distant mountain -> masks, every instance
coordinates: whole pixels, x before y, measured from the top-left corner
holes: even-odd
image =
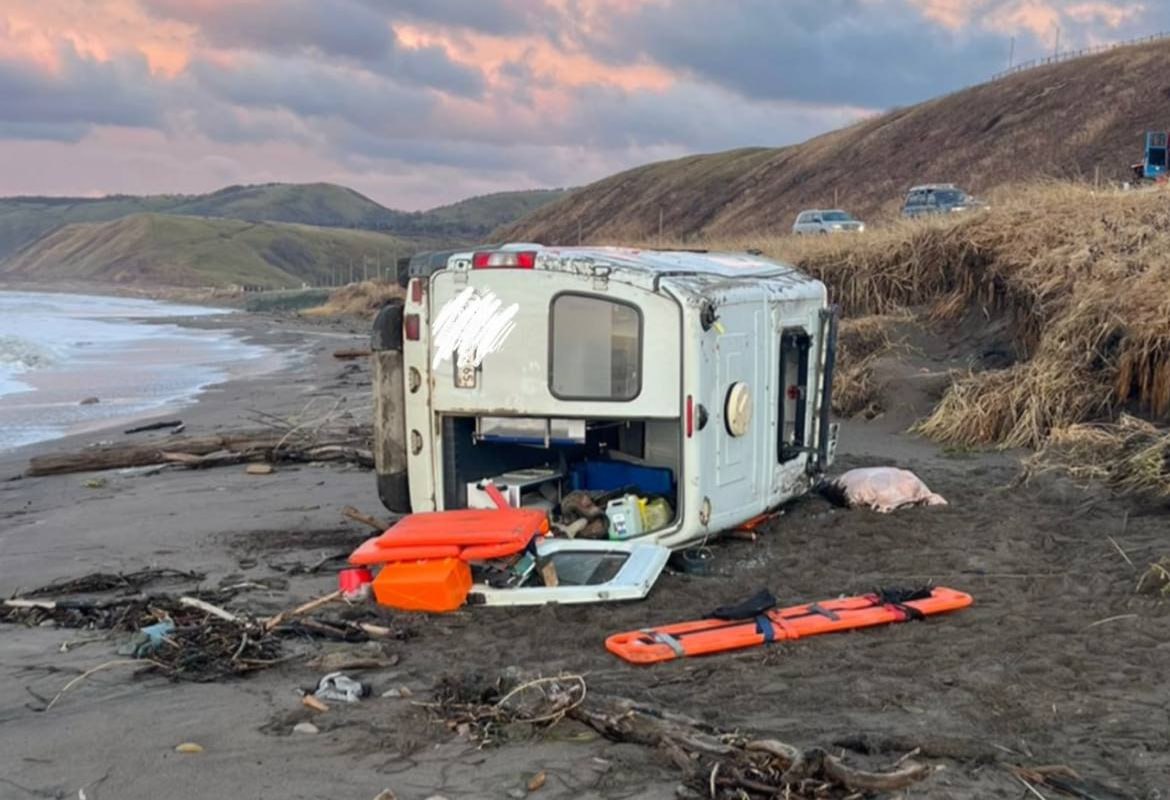
[[[411,216],[408,212],[394,211],[349,188],[329,183],[297,184],[274,183],[248,186],[230,186],[208,194],[190,197],[164,210],[171,214],[262,221],[283,222],[333,227],[390,230],[399,219]]]
[[[249,285],[270,288],[299,287],[302,283],[327,284],[375,274],[379,268],[389,275],[398,257],[417,251],[419,243],[376,232],[274,222],[256,222],[140,212],[111,221],[68,224],[52,232],[0,263],[0,279],[45,283],[74,280],[140,286],[224,287]]]
[[[398,236],[441,240],[440,245],[478,242],[491,231],[565,195],[564,190],[540,190],[497,193],[422,212],[408,212],[390,209],[346,187],[325,183],[303,184],[274,184],[232,186],[204,195],[113,196],[98,198],[28,197],[0,198],[0,260],[63,226],[76,223],[107,222],[142,213],[147,213],[273,222],[379,231]]]
[[[895,217],[907,190],[916,183],[954,182],[979,195],[1008,184],[1050,178],[1113,181],[1130,179],[1129,166],[1143,158],[1144,131],[1170,129],[1170,42],[1163,40],[1031,69],[911,107],[897,109],[792,147],[744,149],[645,165],[599,180],[495,233],[496,238],[559,244],[587,241],[654,241],[661,234],[669,240],[788,232],[802,209],[841,207],[869,220]]]
[[[553,189],[503,192],[469,198],[450,205],[434,208],[421,214],[421,232],[434,236],[459,233],[470,241],[486,241],[493,231],[516,221],[542,207],[565,197],[572,191],[567,189]]]

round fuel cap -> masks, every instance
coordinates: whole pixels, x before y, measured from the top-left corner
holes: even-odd
[[[730,387],[727,396],[725,412],[726,427],[730,434],[737,437],[742,436],[747,432],[750,426],[752,413],[751,394],[749,387],[745,383],[737,382]]]

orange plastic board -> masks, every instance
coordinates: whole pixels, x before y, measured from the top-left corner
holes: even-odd
[[[613,635],[606,640],[606,648],[620,658],[635,664],[649,664],[681,658],[741,649],[771,642],[797,639],[814,635],[908,621],[914,612],[927,616],[958,610],[970,606],[974,600],[970,595],[943,587],[934,587],[929,597],[897,604],[883,603],[876,593],[766,611],[755,619],[733,621],[712,619],[674,624]]]
[[[522,551],[536,535],[548,533],[548,521],[545,512],[532,509],[507,509],[491,510],[470,509],[438,512],[423,512],[405,517],[384,533],[364,543],[349,558],[354,565],[367,565],[428,558],[461,557],[464,561],[485,560],[508,556]]]
[[[371,566],[399,561],[410,561],[447,558],[459,558],[463,550],[455,545],[395,548],[391,551],[386,548],[378,546],[378,540],[374,537],[361,545],[349,556],[349,562],[356,566]]]
[[[471,571],[468,563],[454,558],[434,560],[390,563],[383,567],[373,582],[372,587],[375,599],[379,604],[402,610],[438,612],[454,611],[463,605],[472,585]]]

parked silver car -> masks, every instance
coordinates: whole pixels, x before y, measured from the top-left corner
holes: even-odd
[[[825,234],[847,232],[863,232],[866,225],[843,210],[828,210],[814,209],[804,211],[799,214],[793,226],[793,234]]]

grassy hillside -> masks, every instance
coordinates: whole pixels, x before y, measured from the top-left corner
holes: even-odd
[[[1136,444],[1114,444],[1128,459],[1124,481],[1170,492],[1170,435],[1124,421],[1127,413],[1162,423],[1170,422],[1170,236],[1170,190],[1094,191],[1083,186],[1049,184],[1011,193],[989,211],[899,224],[857,237],[747,236],[707,242],[712,248],[754,249],[795,264],[823,280],[848,319],[914,319],[929,330],[949,329],[971,338],[971,369],[955,373],[950,388],[917,431],[952,446],[1066,447],[1071,440],[1096,442],[1098,459],[1114,434]],[[980,360],[980,338],[989,330],[1003,331],[1008,340],[994,361]]]
[[[1170,71],[1170,41],[1125,48],[1021,73],[908,108],[899,109],[798,145],[777,149],[740,150],[647,165],[598,181],[498,232],[498,238],[560,244],[607,240],[650,240],[658,236],[660,216],[666,237],[716,236],[788,230],[799,210],[836,203],[868,219],[894,216],[909,185],[926,182],[956,182],[978,195],[1008,184],[1044,177],[1096,179],[1098,167],[1102,181],[1129,179],[1128,166],[1141,158],[1145,129],[1170,129],[1165,77]]]
[[[378,264],[389,270],[397,257],[411,253],[417,245],[381,233],[278,223],[260,223],[143,213],[108,222],[71,224],[56,230],[0,264],[0,278],[40,282],[63,280],[93,281],[142,286],[209,286],[250,285],[276,288],[328,283],[338,277],[348,281],[350,264],[355,265],[355,275],[361,277],[363,264],[372,272]]]
[[[391,210],[349,188],[327,183],[301,184],[278,184],[231,186],[206,195],[189,197],[165,209],[171,214],[226,218],[253,221],[284,222],[331,227],[391,230],[400,218],[409,215],[404,212]]]
[[[152,213],[242,220],[279,222],[376,231],[428,240],[419,246],[445,246],[480,241],[492,230],[564,195],[560,190],[507,192],[473,198],[424,212],[407,212],[389,209],[346,187],[323,183],[309,184],[272,184],[228,187],[206,195],[111,196],[102,198],[0,197],[0,260],[49,233],[69,224],[113,221],[133,214]]]
[[[469,198],[450,205],[434,208],[419,215],[423,231],[433,235],[457,233],[472,241],[485,241],[498,228],[511,224],[538,209],[567,196],[571,190],[560,189],[503,192]]]

